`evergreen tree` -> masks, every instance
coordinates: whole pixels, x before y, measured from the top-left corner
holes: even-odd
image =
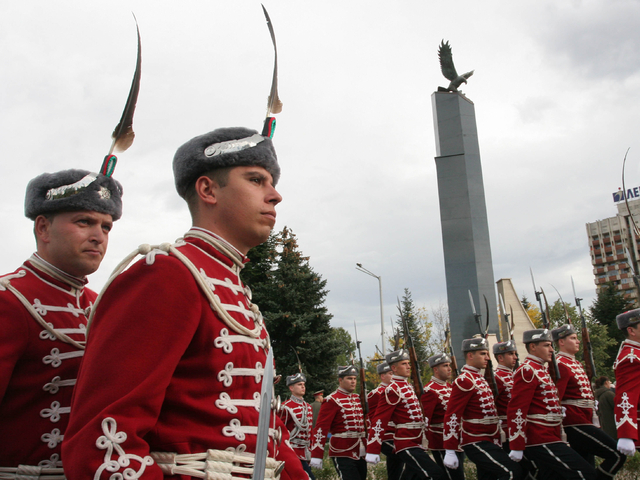
[[[337,383],[336,370],[336,358],[343,349],[330,326],[331,316],[324,305],[326,294],[326,281],[309,266],[309,257],[304,257],[299,250],[295,235],[286,227],[281,232],[273,234],[266,243],[251,250],[248,255],[251,261],[243,271],[242,276],[244,282],[252,289],[253,300],[260,308],[269,331],[278,373],[285,376],[298,372],[297,353],[307,380],[308,398],[312,392],[323,389],[327,393],[333,390]],[[290,394],[283,380],[276,385],[276,394],[283,396]]]
[[[396,323],[402,335],[406,335],[405,328],[405,322],[412,340],[421,372],[421,377],[423,381],[426,374],[424,366],[429,356],[426,346],[430,331],[431,324],[427,323],[428,315],[424,309],[419,312],[416,308],[413,302],[410,290],[405,288],[403,297],[399,304]]]
[[[614,341],[606,350],[608,364],[612,365],[615,360],[620,343],[624,340],[624,336],[618,328],[615,320],[617,315],[633,308],[632,304],[624,298],[613,283],[609,282],[602,286],[602,287],[590,309],[590,315],[594,321],[606,328],[606,334]],[[594,339],[593,334],[591,336],[592,342]]]

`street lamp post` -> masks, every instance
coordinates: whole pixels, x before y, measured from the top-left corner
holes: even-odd
[[[380,310],[381,320],[381,328],[382,350],[383,356],[386,356],[386,349],[384,333],[384,321],[383,306],[382,289],[382,285],[381,276],[376,275],[362,266],[363,264],[357,263],[356,269],[364,273],[377,279],[379,283]]]

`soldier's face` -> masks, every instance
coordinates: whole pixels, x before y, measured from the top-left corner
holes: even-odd
[[[411,375],[411,365],[409,360],[403,360],[392,365],[392,370],[394,374],[400,376],[407,377]]]
[[[531,354],[540,358],[546,362],[550,362],[552,358],[553,354],[553,346],[551,341],[544,341],[540,342],[531,344],[529,351]]]
[[[452,374],[452,370],[450,362],[446,362],[440,364],[433,367],[433,372],[435,377],[441,380],[445,381],[450,379]]]
[[[388,384],[391,382],[393,374],[394,373],[390,371],[380,375],[381,382]]]
[[[276,220],[276,205],[281,202],[282,198],[273,185],[273,180],[270,173],[262,167],[252,166],[234,167],[229,173],[228,182],[223,188],[214,184],[213,189],[217,211],[217,215],[215,219],[215,231],[228,241],[244,254],[251,248],[260,244],[267,240]]]
[[[498,361],[499,364],[511,369],[515,367],[517,359],[517,353],[515,352],[507,352],[503,354],[502,353]]]
[[[351,393],[355,390],[357,382],[357,377],[355,375],[351,376],[339,377],[338,382],[339,380],[339,386],[344,390],[349,393]]]
[[[111,215],[91,211],[59,212],[50,220],[43,216],[38,216],[35,221],[35,230],[38,241],[38,253],[42,258],[63,271],[74,276],[83,277],[92,273],[97,270],[107,250],[109,234],[113,224]]]
[[[483,369],[486,368],[489,358],[489,354],[488,350],[480,350],[478,351],[473,351],[468,353],[467,362],[469,365],[479,369]]]
[[[306,391],[306,386],[305,382],[299,382],[297,383],[289,386],[290,392],[297,397],[301,398],[305,395]]]
[[[578,352],[580,348],[580,342],[576,334],[572,334],[558,341],[561,350],[566,352],[572,354],[572,355]]]

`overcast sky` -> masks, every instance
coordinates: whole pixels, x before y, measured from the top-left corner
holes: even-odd
[[[457,72],[476,71],[462,91],[475,103],[491,239],[495,279],[512,278],[517,291],[533,298],[529,266],[545,290],[555,284],[566,300],[572,297],[570,275],[587,307],[595,296],[585,223],[616,215],[611,193],[620,187],[623,154],[630,147],[626,176],[627,187],[640,185],[640,2],[636,0],[565,1],[549,0],[436,2],[421,0],[371,1],[335,1],[265,0],[278,40],[280,97],[284,103],[274,140],[283,173],[278,188],[284,198],[278,209],[277,229],[291,227],[315,271],[328,281],[327,307],[334,316],[332,324],[352,331],[355,319],[367,356],[380,344],[378,282],[355,269],[357,262],[382,277],[386,324],[396,312],[396,299],[408,287],[417,306],[435,307],[447,301],[435,165],[435,146],[431,94],[448,83],[440,73],[436,49],[443,38],[451,42]],[[223,126],[244,126],[261,130],[272,71],[272,47],[260,4],[256,1],[0,1],[0,134],[2,157],[0,216],[3,248],[0,252],[0,272],[14,271],[34,250],[32,223],[23,216],[24,186],[41,172],[72,168],[99,169],[125,102],[135,64],[136,40],[132,10],[137,16],[142,38],[142,83],[134,125],[137,141],[120,157],[114,176],[124,184],[124,215],[112,231],[108,253],[99,272],[90,277],[90,287],[99,290],[116,264],[139,244],[174,241],[191,226],[186,206],[174,190],[171,163],[176,148],[192,137]]]

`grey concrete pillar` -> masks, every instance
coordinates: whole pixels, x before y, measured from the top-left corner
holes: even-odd
[[[482,172],[474,104],[460,93],[434,92],[432,98],[436,143],[436,161],[449,315],[452,334],[452,343],[460,367],[465,363],[460,348],[463,340],[480,332],[472,312],[468,292],[471,291],[477,312],[482,314],[481,322],[483,330],[487,317],[484,295],[488,301],[490,323],[489,332],[498,334],[497,304]]]

